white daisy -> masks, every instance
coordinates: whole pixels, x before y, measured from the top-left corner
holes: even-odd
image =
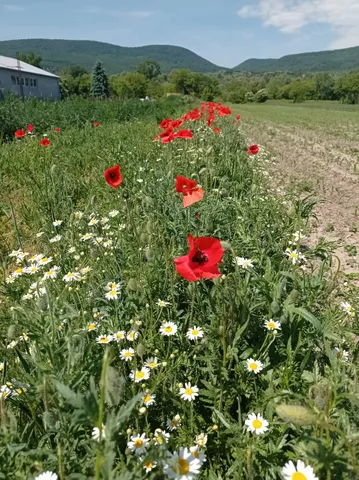
[[[50,279],[55,279],[60,271],[62,269],[58,266],[53,266],[51,269],[44,273],[43,280]]]
[[[119,331],[117,332],[113,335],[114,339],[116,342],[120,342],[120,341],[125,339],[126,335],[124,331]]]
[[[127,447],[129,450],[137,455],[145,454],[147,450],[149,442],[149,439],[147,438],[145,433],[144,432],[141,436],[137,435],[131,436],[131,441],[127,443]]]
[[[281,325],[280,322],[275,321],[271,319],[265,321],[265,326],[268,330],[272,330],[272,331],[276,330],[280,330],[281,329]]]
[[[303,254],[299,252],[296,250],[292,250],[289,248],[287,248],[285,252],[292,264],[294,265],[300,261],[304,261],[306,260]]]
[[[198,397],[198,392],[199,390],[197,386],[192,386],[191,383],[185,383],[185,387],[184,388],[180,388],[180,395],[183,400],[192,401],[194,401],[196,397],[197,395]]]
[[[135,353],[133,348],[128,348],[130,349],[125,349],[121,350],[120,354],[120,358],[123,360],[127,361],[131,361],[133,358]]]
[[[105,295],[105,298],[109,300],[117,300],[118,298],[118,291],[114,289],[113,290],[109,290]]]
[[[83,268],[80,271],[82,275],[85,275],[91,271],[92,271],[92,268],[88,266]]]
[[[29,337],[27,333],[22,333],[24,334],[20,336],[19,339],[21,341],[28,341],[29,339]]]
[[[200,462],[201,467],[206,461],[207,458],[205,454],[201,451],[198,445],[190,447],[190,451],[194,457],[198,459]]]
[[[58,475],[57,474],[50,471],[46,471],[35,477],[35,480],[56,480],[58,479]]]
[[[102,217],[101,220],[101,224],[105,225],[106,224],[109,222],[109,218],[107,217]]]
[[[159,366],[158,360],[157,357],[151,357],[145,360],[145,366],[151,369],[151,370]]]
[[[41,255],[39,255],[37,261],[38,265],[45,265],[52,262],[53,260],[53,258],[51,257],[45,257]]]
[[[177,325],[175,323],[171,322],[166,322],[160,326],[160,333],[164,336],[170,336],[175,335],[178,329]]]
[[[119,230],[122,231],[126,228],[126,225],[124,224],[120,224],[119,226]]]
[[[132,342],[138,338],[138,332],[136,331],[130,331],[127,335],[127,337],[126,335],[127,340]]]
[[[86,233],[80,237],[80,241],[87,241],[93,238],[94,234],[90,233]]]
[[[109,212],[109,216],[112,218],[113,218],[119,215],[119,211],[117,210],[113,210]]]
[[[98,224],[99,222],[99,220],[95,218],[92,218],[88,224],[88,226],[94,226]]]
[[[5,367],[4,362],[0,362],[0,372],[2,372],[3,371]]]
[[[113,339],[112,335],[102,335],[98,337],[97,336],[96,342],[100,344],[107,344],[111,343]]]
[[[76,252],[76,247],[70,247],[67,252],[70,254],[72,254]]]
[[[31,265],[23,269],[23,271],[24,273],[32,275],[38,272],[39,270],[39,266],[37,265]]]
[[[186,335],[187,336],[189,340],[195,340],[195,341],[203,337],[204,333],[201,327],[194,326],[194,327],[189,329]]]
[[[250,358],[246,361],[247,363],[247,367],[248,371],[253,372],[256,374],[258,374],[262,369],[263,371],[263,363],[258,360],[255,360],[251,358]]]
[[[21,268],[16,269],[12,274],[13,277],[17,278],[23,275],[24,271],[24,269],[20,267]]]
[[[83,216],[83,212],[81,211],[78,211],[74,212],[74,215],[76,219],[81,219]]]
[[[255,413],[251,413],[246,420],[245,423],[247,426],[247,431],[254,433],[258,434],[256,435],[264,434],[268,429],[269,424],[268,421],[263,418],[258,412],[257,416]]]
[[[101,245],[103,241],[103,237],[96,237],[93,239],[93,243],[96,245]]]
[[[341,307],[350,317],[354,317],[355,315],[355,310],[353,306],[349,303],[347,302],[343,302],[341,303]]]
[[[156,445],[161,445],[165,443],[168,443],[169,437],[170,439],[170,435],[169,433],[165,431],[160,429],[156,429],[154,436],[154,440]]]
[[[177,428],[181,426],[181,419],[179,413],[172,418],[173,419],[168,419],[166,423],[167,427],[168,428],[172,431],[177,429]]]
[[[88,332],[95,331],[97,330],[98,326],[99,325],[95,322],[92,322],[87,325],[86,329]]]
[[[100,439],[100,430],[98,427],[94,427],[92,431],[92,437],[94,440],[99,441]],[[102,424],[101,433],[101,435],[102,439],[106,438],[106,428],[104,424]]]
[[[105,231],[110,230],[111,226],[110,228],[110,225],[107,224],[102,226],[102,230]]]
[[[55,243],[61,241],[62,237],[61,235],[56,235],[56,236],[50,239],[49,242],[51,243]]]
[[[287,462],[282,469],[282,473],[284,480],[318,480],[318,477],[314,474],[314,470],[310,465],[306,466],[302,460],[298,460],[296,465],[291,461]]]
[[[203,433],[200,433],[196,438],[194,443],[198,446],[202,448],[206,446],[207,442],[208,436]]]
[[[2,385],[0,388],[0,399],[5,399],[11,395],[11,389],[6,385]]]
[[[107,284],[105,288],[106,291],[115,290],[120,290],[121,286],[119,283],[111,282],[107,283]]]
[[[157,465],[157,463],[151,460],[147,460],[144,464],[143,468],[145,469],[146,473],[148,473],[152,471]]]
[[[13,250],[9,255],[9,257],[18,257],[18,254],[19,256],[22,252],[22,250]]]
[[[24,300],[29,300],[33,298],[33,295],[29,293],[28,293],[22,296],[23,301]]]
[[[142,396],[142,400],[143,404],[147,407],[152,405],[156,403],[155,402],[156,395],[148,393],[145,392]]]
[[[15,282],[16,278],[12,273],[11,276],[10,274],[7,278],[6,276],[5,282],[8,284],[11,284]]]
[[[238,266],[244,268],[242,269],[247,269],[251,267],[253,267],[253,262],[252,260],[241,257],[236,257],[236,262]]]
[[[18,256],[17,254],[17,259],[21,261],[23,261],[25,257],[29,255],[29,253],[27,252],[19,252]]]
[[[77,272],[70,272],[65,275],[64,274],[63,280],[68,283],[68,282],[79,281],[80,279],[80,274]]]
[[[166,307],[172,304],[169,302],[158,299],[159,300],[155,303],[159,306],[163,308],[164,307]]]
[[[349,352],[345,350],[340,349],[337,347],[336,346],[333,350],[333,354],[339,359],[345,362],[348,362],[349,360]]]
[[[142,369],[140,370],[133,370],[130,374],[130,378],[136,382],[134,383],[137,383],[146,380],[150,377],[150,369],[146,367],[142,367]]]
[[[191,452],[186,448],[180,448],[179,453],[175,452],[169,456],[168,460],[164,467],[164,473],[171,479],[191,480],[195,478],[195,476],[199,474],[201,464],[200,463],[199,459],[195,458]]]
[[[53,226],[58,227],[56,226],[60,226],[63,222],[62,220],[56,220],[53,222]]]
[[[103,247],[106,248],[110,248],[112,246],[113,242],[110,238],[109,240],[104,241],[103,243]]]

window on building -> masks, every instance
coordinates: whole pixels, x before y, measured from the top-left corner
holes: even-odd
[[[15,75],[12,75],[11,78],[12,84],[15,85],[16,85],[16,79]]]
[[[26,76],[25,81],[25,85],[28,86],[29,86],[29,80]]]
[[[20,80],[18,76],[16,78],[16,84],[19,85],[20,85]]]
[[[31,78],[29,79],[30,87],[34,86],[33,85],[33,80]]]
[[[25,78],[21,77],[21,85],[24,85],[25,84],[24,79]]]

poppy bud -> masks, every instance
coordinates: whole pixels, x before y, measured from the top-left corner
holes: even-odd
[[[145,354],[146,353],[146,349],[144,345],[142,344],[138,344],[136,351],[137,355],[142,358]]]
[[[225,241],[220,241],[222,249],[226,251],[226,250],[230,250],[232,248],[229,242]]]
[[[307,426],[312,425],[316,423],[316,417],[309,408],[297,405],[287,405],[283,404],[276,407],[276,412],[280,418],[284,421],[288,423],[293,423],[298,426]]]

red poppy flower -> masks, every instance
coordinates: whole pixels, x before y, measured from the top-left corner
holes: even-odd
[[[252,155],[254,155],[258,153],[259,151],[259,147],[256,145],[251,145],[248,149],[248,153]]]
[[[209,127],[213,126],[214,122],[215,122],[215,118],[214,114],[212,114],[214,115],[210,114],[207,119],[207,124]]]
[[[40,145],[44,147],[49,146],[50,144],[50,140],[48,138],[44,138],[40,141]]]
[[[191,130],[179,130],[178,132],[174,134],[175,138],[189,139],[193,138],[193,134],[192,134]]]
[[[27,127],[27,131],[28,133],[32,133],[34,129],[34,126],[31,124],[30,123]]]
[[[172,124],[173,120],[171,119],[166,119],[162,121],[159,126],[160,129],[165,129],[165,130],[172,127]]]
[[[241,115],[239,114],[236,116],[236,120],[240,120],[241,119]]]
[[[54,132],[59,133],[60,132],[60,128],[56,127],[55,129],[54,127]]]
[[[166,131],[161,134],[160,133],[160,137],[163,145],[171,142],[175,139],[175,135],[174,131],[170,128],[169,127]]]
[[[123,180],[119,165],[115,165],[114,167],[109,168],[104,172],[104,176],[106,181],[111,187],[115,188],[119,188],[119,187]]]
[[[16,131],[14,135],[15,135],[15,137],[19,139],[24,137],[26,134],[24,130],[20,129]]]
[[[211,237],[202,237],[195,239],[192,235],[188,235],[189,251],[187,255],[174,259],[177,271],[181,276],[189,281],[197,281],[203,278],[214,278],[222,276],[218,269],[218,263],[220,263],[224,255],[224,251],[219,240]]]
[[[98,122],[94,122],[93,125],[95,127],[99,127],[100,125],[100,123]]]
[[[213,131],[218,134],[221,133],[221,129],[219,128],[214,128]]]
[[[217,112],[219,116],[226,116],[231,114],[232,112],[230,108],[224,106],[220,104],[217,107]]]
[[[204,195],[204,191],[200,188],[195,180],[187,178],[183,176],[176,176],[176,193],[183,193],[183,207],[186,208],[195,203],[203,199]]]

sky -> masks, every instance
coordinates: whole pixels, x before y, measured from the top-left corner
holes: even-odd
[[[359,46],[359,0],[176,0],[86,0],[81,2],[74,0],[0,0],[0,40],[32,38],[51,38],[97,40],[123,46],[137,46],[153,44],[168,44],[186,47],[216,64],[225,67],[233,67],[249,58],[277,58],[287,54]]]

